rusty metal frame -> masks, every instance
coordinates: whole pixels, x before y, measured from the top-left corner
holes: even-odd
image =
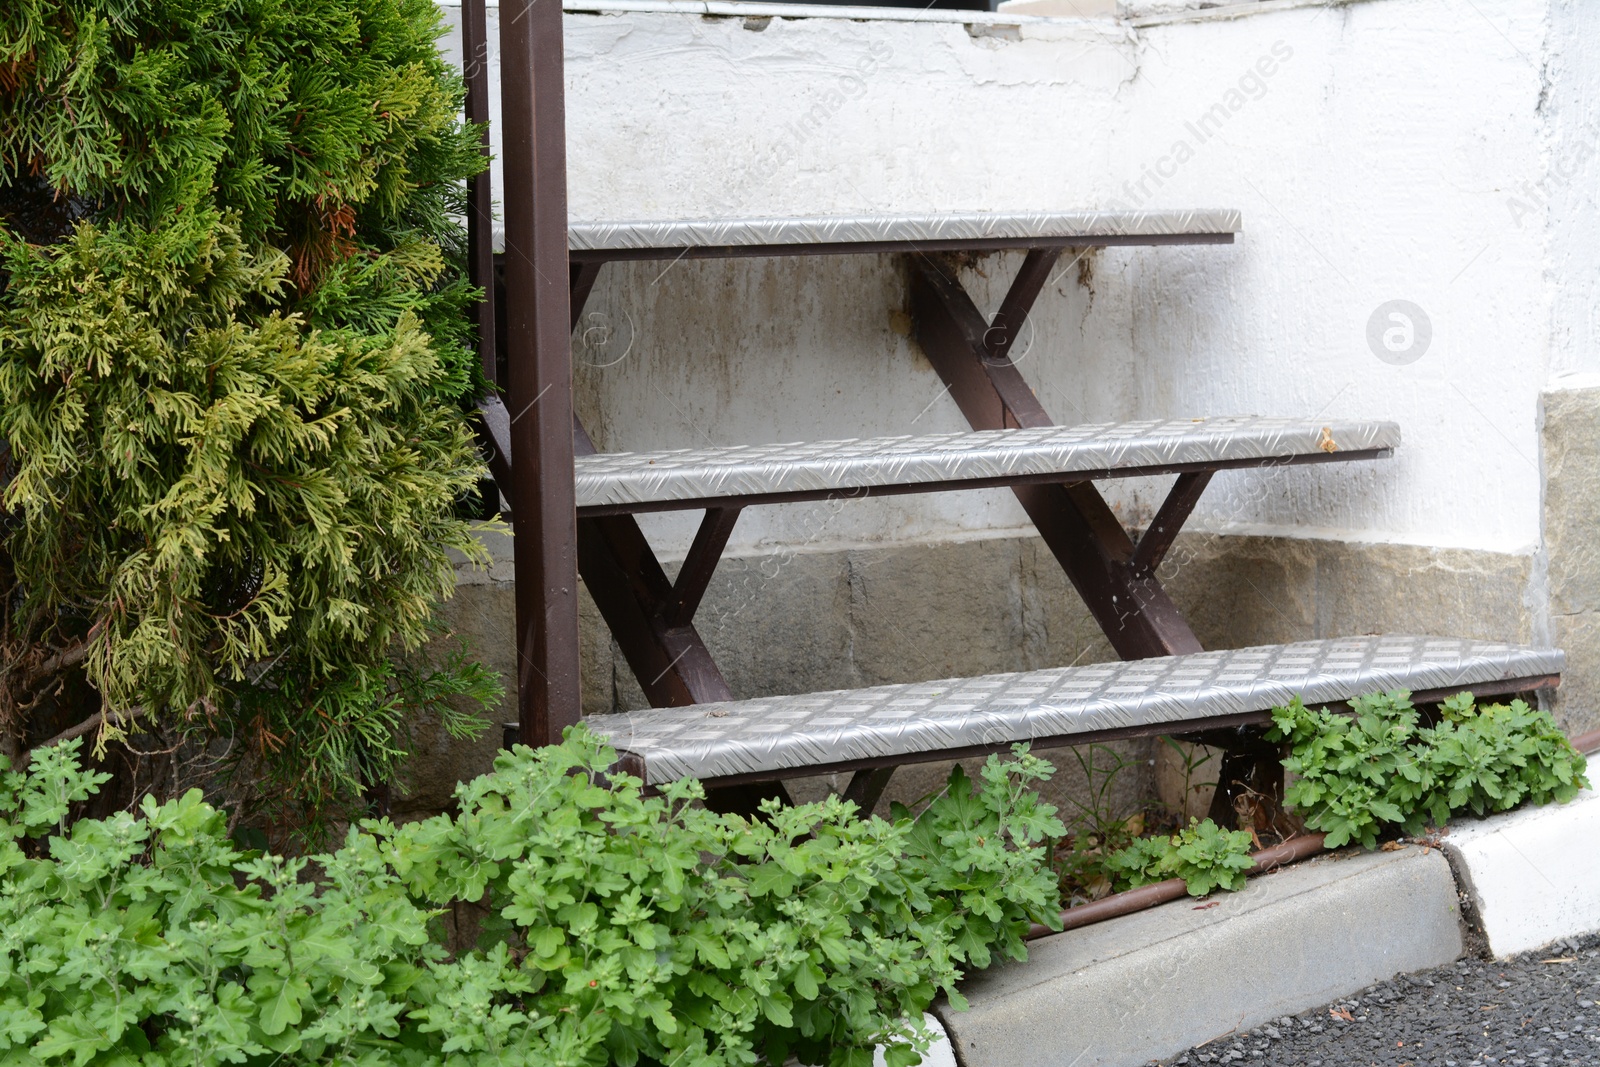
[[[1202,651],[1200,643],[1150,570],[1135,565],[1135,545],[1092,483],[1078,482],[1069,484],[1027,484],[1011,488],[1121,659],[1135,659]],[[986,321],[948,267],[930,256],[912,256],[912,315],[918,341],[973,429],[1050,426],[1053,422],[1006,352],[1061,250],[1053,247],[1030,250],[994,322]],[[1177,532],[1172,519],[1187,513],[1182,500],[1168,499],[1169,539]]]
[[[1379,458],[1389,450],[1367,451],[1051,475],[993,481],[1014,490],[1117,651],[1125,659],[1199,651],[1200,645],[1153,575],[1215,470]],[[677,706],[731,699],[731,691],[692,620],[740,508],[756,504],[863,495],[829,490],[583,509],[577,513],[579,571],[652,706]],[[1050,418],[1009,358],[1009,349],[1066,244],[1031,247],[994,320],[985,321],[965,291],[935,257],[913,255],[912,298],[919,341],[975,429],[1052,425]],[[1136,546],[1092,484],[1093,478],[1176,472],[1178,479],[1151,526]],[[701,509],[708,513],[676,583],[670,581],[633,516],[642,512]],[[576,324],[605,262],[651,258],[652,249],[569,257],[568,323]],[[694,253],[738,255],[865,250],[859,245],[689,250]],[[875,488],[873,495],[979,488],[989,481]],[[575,454],[592,454],[596,449],[576,416],[571,420]],[[857,786],[864,800],[882,786],[865,777]],[[1217,242],[1228,235],[1184,239]],[[895,241],[894,251],[915,246]]]
[[[483,376],[509,398],[484,397],[479,422],[495,481],[514,508],[519,741],[552,744],[580,713],[577,580],[580,572],[652,706],[676,706],[730,699],[733,695],[692,621],[743,505],[855,494],[803,493],[576,511],[572,459],[595,449],[573,409],[570,337],[604,263],[611,261],[910,252],[912,306],[918,341],[974,429],[1049,426],[1051,419],[1008,355],[1028,313],[1066,247],[1232,243],[1232,233],[1204,234],[710,247],[568,252],[561,5],[505,0],[500,8],[506,191],[503,286],[492,247],[492,192],[487,173],[468,182],[468,263],[470,280],[485,293],[475,312]],[[1199,652],[1200,643],[1153,575],[1217,469],[1375,458],[1388,450],[995,481],[1009,485],[1122,659]],[[717,808],[750,812],[765,798],[787,799],[779,778],[828,770],[856,771],[844,795],[870,811],[899,764],[1001,751],[999,745],[717,780],[707,798]],[[1185,724],[1185,732],[1228,744],[1214,815],[1232,801],[1232,784],[1258,780],[1282,793],[1275,752],[1258,738],[1265,712]],[[937,252],[1026,249],[1024,262],[993,319],[986,321]],[[1090,479],[1162,471],[1179,475],[1147,532],[1134,544]],[[668,579],[632,513],[705,506],[706,515],[675,581]],[[489,121],[485,0],[463,0],[462,25],[467,120]],[[1166,732],[1173,723],[1034,741],[1041,749]],[[1555,687],[1560,680],[1552,675],[1477,687],[1485,696]],[[980,488],[987,481],[882,488],[876,494]],[[1444,692],[1415,694],[1418,703],[1444,698]]]
[[[500,8],[504,175],[504,339],[507,403],[499,428],[506,436],[498,466],[508,478],[514,509],[519,738],[529,745],[558,741],[564,727],[577,721],[580,712],[576,517],[573,481],[573,433],[563,67],[562,5],[531,0],[504,0]],[[479,26],[480,11],[462,20]],[[484,0],[466,0],[466,6],[480,8]]]
[[[692,621],[744,501],[706,500],[707,515],[676,581],[669,580],[631,513],[577,514],[573,490],[572,459],[594,448],[573,410],[570,336],[604,263],[612,260],[912,252],[912,304],[918,339],[971,424],[978,429],[1051,425],[1051,420],[1008,356],[1012,342],[1066,246],[1229,242],[1233,234],[930,242],[884,242],[571,252],[567,248],[564,101],[561,8],[531,0],[507,0],[501,11],[505,171],[504,291],[497,295],[490,238],[492,202],[486,175],[469,187],[469,260],[473,280],[486,291],[477,313],[484,373],[508,394],[484,399],[481,422],[497,483],[515,504],[519,738],[529,744],[551,743],[579,714],[577,583],[579,571],[653,706],[676,706],[726,699],[732,694]],[[1184,467],[1171,494],[1137,547],[1084,475],[1009,485],[1123,659],[1198,651],[1199,643],[1152,574],[1217,466]],[[982,251],[1027,248],[1024,263],[992,322],[933,254],[945,250]],[[463,30],[469,120],[487,120],[486,25],[483,0],[465,0]],[[853,783],[850,793],[870,802],[888,776],[874,772]],[[495,380],[502,350],[506,381]],[[924,493],[955,486],[903,487]]]

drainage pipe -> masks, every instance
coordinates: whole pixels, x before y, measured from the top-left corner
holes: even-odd
[[[1111,895],[1096,901],[1063,910],[1061,914],[1063,931],[1072,929],[1146,909],[1186,896],[1186,883],[1181,879],[1172,879]],[[1324,851],[1324,834],[1318,833],[1295,837],[1279,845],[1262,850],[1253,855],[1254,865],[1246,874],[1253,875],[1266,872]],[[1026,938],[1033,939],[1056,932],[1041,924],[1032,924]]]

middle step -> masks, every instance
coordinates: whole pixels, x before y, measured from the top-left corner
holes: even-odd
[[[1160,420],[799,443],[579,455],[576,460],[576,499],[579,515],[590,516],[808,500],[840,495],[886,495],[1155,474],[1389,457],[1401,438],[1395,422],[1229,416],[1200,419]]]

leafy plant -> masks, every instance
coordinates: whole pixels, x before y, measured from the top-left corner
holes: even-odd
[[[1113,891],[1113,878],[1105,863],[1105,858],[1147,832],[1148,821],[1144,811],[1129,812],[1117,804],[1116,784],[1123,773],[1142,762],[1127,758],[1115,746],[1095,744],[1068,750],[1082,776],[1082,789],[1072,788],[1063,793],[1069,807],[1066,832],[1056,845],[1054,858],[1063,900],[1073,904],[1097,899]]]
[[[1253,865],[1249,832],[1222,830],[1209,818],[1202,821],[1191,819],[1189,826],[1172,834],[1136,839],[1127,847],[1109,856],[1105,862],[1121,888],[1133,888],[1181,877],[1190,896],[1204,896],[1218,888],[1234,891],[1244,888],[1247,873]]]
[[[395,730],[395,707],[444,709],[442,693],[485,696],[482,674],[425,685],[396,662],[430,638],[433,607],[453,589],[453,550],[479,555],[456,501],[476,489],[483,468],[461,402],[481,389],[465,310],[473,296],[462,266],[461,180],[482,168],[475,131],[460,120],[461,84],[434,48],[441,17],[430,0],[68,0],[0,5],[0,544],[0,749],[15,756],[63,731],[92,730],[102,743],[136,727],[158,732],[164,744],[232,742],[236,766],[267,777],[277,816],[298,819],[340,809],[391,772],[404,735]],[[349,743],[329,744],[330,721]]]
[[[1330,848],[1356,840],[1371,849],[1386,830],[1396,826],[1413,835],[1422,833],[1428,823],[1441,827],[1453,814],[1468,810],[1479,815],[1509,810],[1524,802],[1539,804],[1569,800],[1587,786],[1585,758],[1572,748],[1549,715],[1517,699],[1508,704],[1477,705],[1471,693],[1462,693],[1442,703],[1437,725],[1424,727],[1407,691],[1396,691],[1352,700],[1353,717],[1308,709],[1297,699],[1273,712],[1275,727],[1269,737],[1292,745],[1285,767],[1295,779],[1284,795],[1313,828],[1326,831]]]
[[[1129,768],[1139,766],[1143,761],[1127,759],[1113,746],[1101,744],[1072,747],[1068,750],[1082,773],[1084,786],[1082,798],[1076,790],[1066,793],[1067,802],[1072,806],[1069,828],[1076,838],[1090,838],[1103,845],[1120,840],[1128,831],[1129,815],[1115,809],[1114,792],[1118,778]]]
[[[225,818],[195,794],[103,820],[69,818],[106,778],[79,768],[77,740],[38,752],[27,771],[0,775],[0,1063],[202,1067],[230,1063],[383,1067],[552,1067],[556,1065],[781,1063],[790,1051],[814,1062],[865,1067],[880,1041],[894,1067],[914,1064],[927,1045],[920,1012],[941,989],[959,1004],[955,983],[964,969],[1025,953],[1020,937],[1031,921],[1056,922],[1057,906],[1040,839],[1060,827],[1029,787],[1049,766],[1024,752],[986,764],[980,785],[961,777],[914,822],[864,818],[839,798],[793,808],[768,807],[765,822],[707,812],[692,781],[647,797],[634,777],[607,774],[615,754],[579,727],[560,746],[502,754],[493,773],[459,788],[460,813],[398,827],[381,821],[350,829],[340,850],[310,861],[241,853],[225,837]],[[445,918],[466,901],[487,911],[478,946],[447,956]]]
[[[1023,914],[1047,925],[1059,924],[1060,895],[1047,863],[1049,842],[1065,833],[1054,806],[1043,801],[1032,786],[1053,776],[1054,767],[1019,744],[1008,762],[991,756],[980,770],[981,786],[976,786],[957,763],[952,769],[945,789],[914,818],[903,804],[890,804],[894,823],[911,826],[898,865],[903,878],[927,887],[930,905],[919,920],[943,930],[958,952],[958,960],[972,967],[987,967],[997,953],[1001,958],[1025,959]]]

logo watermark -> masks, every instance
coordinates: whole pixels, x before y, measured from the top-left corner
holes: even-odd
[[[1422,359],[1432,342],[1432,321],[1419,305],[1407,300],[1398,299],[1388,301],[1375,308],[1367,321],[1366,332],[1369,349],[1383,362],[1398,366],[1408,365]]]

